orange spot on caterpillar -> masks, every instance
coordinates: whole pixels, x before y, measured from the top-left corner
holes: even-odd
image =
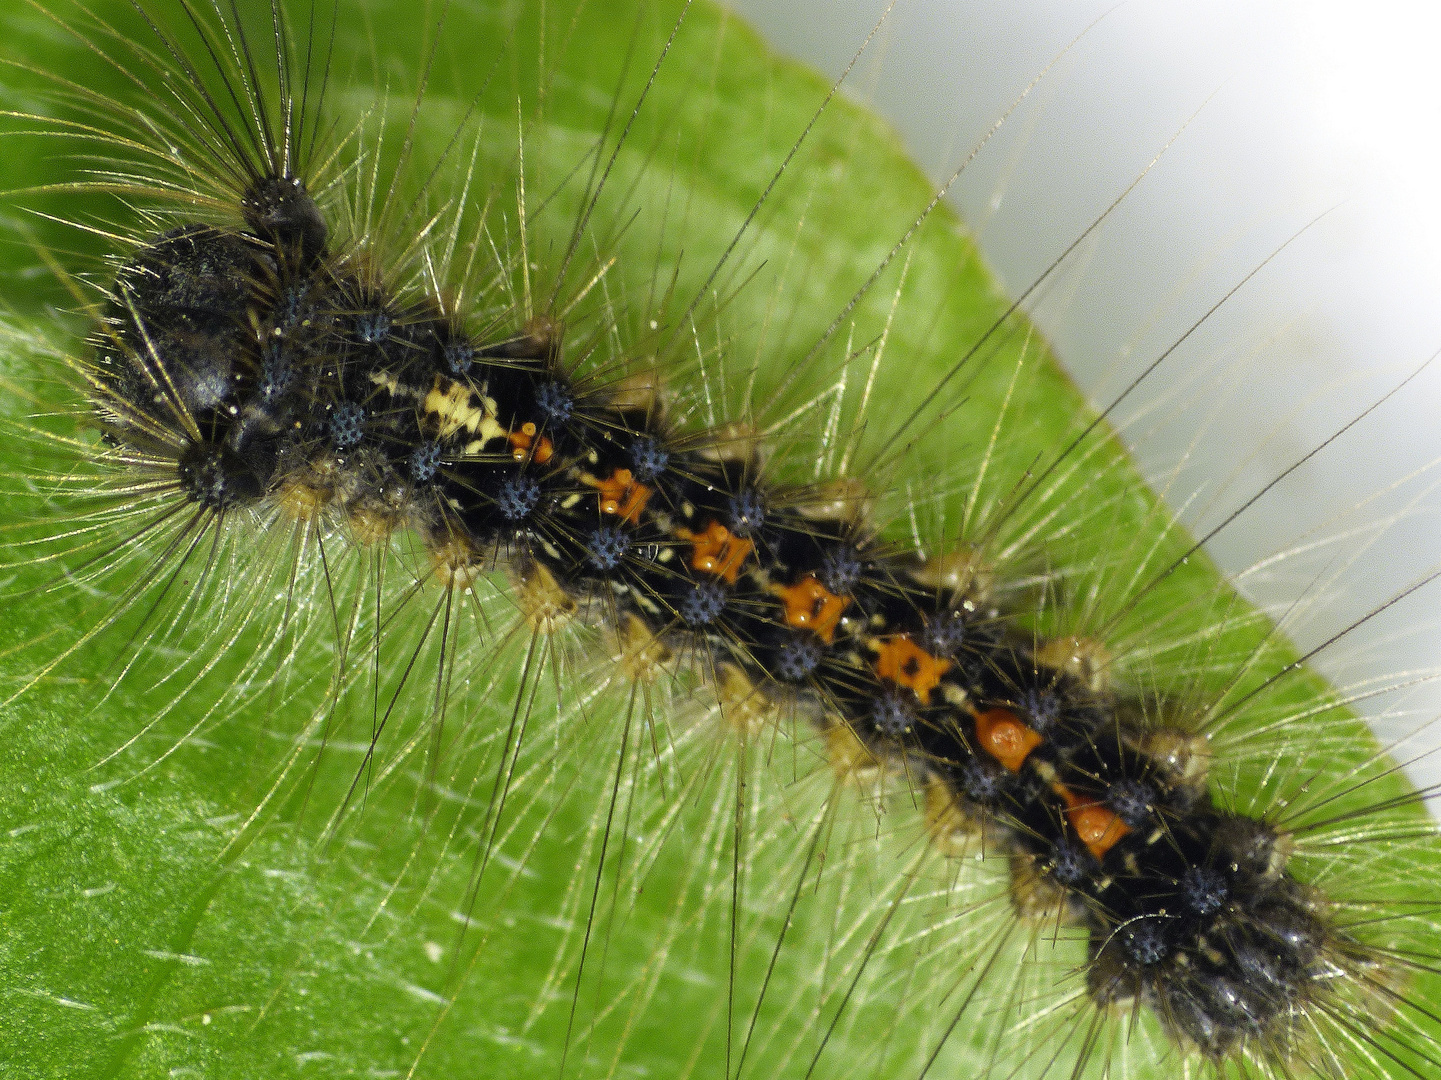
[[[975,715],[976,730],[981,749],[991,756],[1011,772],[1018,772],[1031,752],[1044,741],[1043,737],[1025,724],[1012,713],[1003,709],[992,709]]]
[[[523,461],[528,457],[538,464],[546,464],[554,454],[553,444],[547,437],[541,436],[537,439],[537,426],[530,421],[521,426],[520,430],[511,433],[508,437],[513,448],[512,456],[515,461]]]
[[[783,600],[786,621],[793,629],[812,629],[825,644],[831,644],[842,613],[851,602],[851,598],[834,595],[812,575],[806,575],[793,586],[772,586],[772,592]]]
[[[927,702],[930,694],[938,685],[943,674],[953,666],[952,661],[937,658],[925,652],[906,635],[898,635],[879,642],[876,670],[878,676],[913,690],[923,704]]]
[[[695,548],[691,561],[692,567],[697,571],[722,578],[729,584],[735,584],[741,567],[754,549],[753,541],[733,536],[728,529],[717,521],[711,521],[702,533],[696,533],[684,528],[676,529],[677,535],[683,539],[691,541]]]
[[[654,489],[635,482],[629,469],[615,469],[609,478],[599,481],[587,481],[598,488],[601,513],[609,515],[618,515],[624,522],[637,523]]]
[[[1118,842],[1131,831],[1113,812],[1091,800],[1082,799],[1063,784],[1056,783],[1051,786],[1067,805],[1066,816],[1078,837],[1099,861]]]

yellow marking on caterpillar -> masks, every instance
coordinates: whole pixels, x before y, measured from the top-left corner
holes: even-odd
[[[506,439],[510,432],[496,420],[497,407],[493,399],[480,395],[466,385],[436,375],[432,388],[423,399],[422,407],[425,414],[435,417],[438,424],[438,437],[445,438],[463,429],[472,436],[479,436],[482,445],[496,439]]]

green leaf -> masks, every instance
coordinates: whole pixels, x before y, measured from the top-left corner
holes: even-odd
[[[660,681],[632,711],[603,636],[570,633],[533,661],[521,696],[529,638],[463,614],[445,729],[433,730],[435,640],[421,638],[440,590],[428,585],[385,626],[377,659],[365,608],[346,665],[352,676],[332,709],[337,630],[326,603],[290,610],[288,538],[241,525],[188,605],[204,557],[189,564],[133,666],[125,658],[146,603],[50,670],[146,564],[120,559],[121,574],[51,586],[56,564],[26,562],[75,547],[70,506],[27,477],[63,473],[82,446],[7,438],[5,519],[15,568],[0,652],[7,689],[45,675],[5,709],[0,818],[0,1056],[14,1077],[558,1076],[564,1054],[570,1075],[712,1076],[736,1067],[760,986],[770,978],[744,1064],[751,1075],[802,1076],[825,1041],[816,1075],[913,1076],[943,1039],[945,1076],[989,1060],[1009,1028],[994,1012],[1016,988],[997,978],[951,1030],[969,981],[997,948],[1011,959],[1004,867],[964,867],[924,851],[922,816],[904,792],[879,805],[835,780],[803,718],[787,714],[747,742],[721,727],[692,680]],[[680,3],[455,3],[446,14],[432,68],[425,64],[438,13],[373,0],[342,9],[328,114],[365,161],[398,162],[417,86],[428,75],[401,197],[413,197],[439,160],[429,204],[454,200],[474,160],[467,224],[484,218],[499,249],[517,243],[522,161],[532,290],[543,297],[599,168],[609,170],[568,291],[597,280],[571,322],[571,336],[643,361],[642,342],[688,393],[707,381],[719,419],[774,421],[849,375],[836,430],[854,432],[889,535],[909,543],[913,498],[924,539],[986,536],[1000,576],[1064,567],[1076,618],[1039,605],[1038,626],[1070,632],[1107,624],[1107,644],[1142,677],[1200,700],[1242,700],[1294,657],[1196,554],[1129,605],[1126,598],[1190,548],[1103,426],[1092,434],[1085,402],[994,282],[951,209],[939,205],[852,308],[851,302],[935,195],[881,120],[838,96],[787,160],[831,87],[813,73],[771,55],[748,28],[706,3],[689,8],[639,111],[630,116],[681,13]],[[80,351],[72,300],[45,267],[44,251],[71,272],[94,269],[110,243],[43,217],[123,220],[129,211],[100,195],[72,190],[22,193],[9,200],[15,242],[0,254],[12,326],[1,362],[12,427],[76,434],[84,407],[54,354]],[[71,116],[44,72],[127,103],[144,95],[39,10],[7,14],[7,54],[25,59],[2,80],[13,110]],[[1214,785],[1244,806],[1266,805],[1314,765],[1318,790],[1366,766],[1374,744],[1344,709],[1309,716],[1314,735],[1280,777],[1257,752],[1217,761]],[[71,180],[90,165],[11,120],[4,185],[16,191]],[[1324,699],[1326,688],[1303,672],[1258,695],[1218,732],[1222,748]],[[778,438],[777,475],[803,481],[836,440],[823,396]],[[348,615],[376,565],[331,537],[331,587]],[[1039,993],[1077,992],[1074,941],[1036,965]],[[529,717],[499,824],[491,793],[516,717]],[[387,562],[386,596],[398,599],[419,562],[402,541]],[[146,33],[124,0],[96,0],[90,9],[128,34]],[[1406,790],[1393,776],[1337,805],[1368,805]],[[318,601],[322,579],[312,547],[296,595]],[[1045,490],[1010,518],[998,508],[1037,476]],[[397,690],[374,764],[365,769],[362,748]],[[1415,863],[1378,845],[1369,873]],[[487,617],[507,626],[504,596],[484,601]],[[478,878],[479,854],[494,833],[495,853]],[[863,425],[858,404],[878,354]],[[402,684],[412,647],[421,673]]]

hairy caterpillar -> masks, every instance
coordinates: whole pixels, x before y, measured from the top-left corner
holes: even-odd
[[[83,721],[72,725],[80,743],[42,768],[52,768],[53,788],[35,788],[15,816],[23,846],[11,876],[24,882],[26,859],[43,859],[46,850],[81,851],[63,827],[93,833],[84,812],[101,814],[116,825],[103,833],[119,849],[116,858],[194,856],[190,871],[162,865],[139,878],[162,888],[175,880],[173,898],[163,895],[146,907],[127,890],[108,903],[103,898],[121,890],[87,877],[82,861],[69,879],[94,895],[82,899],[115,905],[121,916],[133,904],[154,915],[121,923],[127,936],[141,927],[151,933],[104,953],[117,987],[129,980],[144,988],[136,995],[144,1009],[122,1006],[123,994],[110,1001],[27,980],[22,1005],[35,1010],[26,1034],[63,1045],[103,1045],[111,1071],[202,1068],[217,1059],[226,1070],[268,1072],[415,1068],[417,1073],[473,1069],[477,1054],[503,1055],[512,1068],[549,1072],[570,1047],[570,1068],[606,1072],[632,1066],[639,1056],[679,1073],[769,1069],[802,1075],[818,1051],[823,1072],[916,1072],[943,1041],[948,1055],[963,1055],[1004,1076],[1014,1068],[1039,1073],[1069,1068],[1047,1059],[1058,1045],[1063,1056],[1086,1053],[1097,1069],[1109,1065],[1112,1071],[1175,1067],[1164,1039],[1146,1027],[1146,1013],[1130,1039],[1109,1045],[1070,1043],[1057,1033],[1087,1039],[1074,967],[1085,956],[1072,951],[1028,966],[1035,981],[1009,1003],[1027,1011],[1018,1018],[1042,1026],[1016,1059],[1007,1041],[1016,1037],[1004,1009],[975,1004],[976,960],[993,950],[995,925],[1007,925],[1007,875],[1003,867],[955,878],[955,865],[928,853],[917,814],[901,821],[908,802],[903,774],[877,779],[892,791],[897,812],[878,819],[844,784],[832,800],[834,785],[814,743],[806,744],[806,717],[782,699],[778,718],[758,709],[754,729],[727,717],[729,727],[750,734],[736,746],[712,712],[686,718],[685,687],[671,692],[665,679],[648,708],[608,714],[573,684],[548,690],[551,670],[585,688],[592,672],[617,683],[615,662],[589,667],[575,636],[505,638],[508,598],[488,603],[466,632],[492,635],[478,655],[462,652],[455,635],[434,636],[427,633],[433,615],[448,621],[448,612],[387,561],[328,549],[322,575],[304,561],[306,529],[261,529],[247,543],[274,546],[267,552],[201,551],[210,564],[196,597],[163,610],[165,623],[158,629],[144,624],[151,607],[131,605],[142,632],[153,639],[158,660],[123,653],[124,674],[107,657],[77,686],[56,682],[68,669],[45,670],[45,680],[12,704],[17,719],[55,733],[54,722],[42,725],[38,690],[52,694],[47,711],[70,708],[86,716],[96,698],[128,717],[123,738],[143,734],[96,779],[95,773],[66,773],[67,762],[82,769],[114,750],[115,731],[88,731]],[[897,505],[916,505],[911,521],[904,517],[886,540],[912,546],[955,534],[969,496],[1002,524],[993,531],[1016,551],[987,572],[1034,619],[1033,633],[1082,630],[1124,614],[1131,594],[1117,591],[1137,571],[1139,552],[1108,554],[1103,541],[1118,519],[1138,523],[1139,546],[1167,544],[1164,516],[1138,492],[1112,447],[1103,439],[1062,460],[1085,471],[1025,512],[1007,515],[1002,497],[1024,475],[1031,453],[1014,448],[1028,430],[1081,432],[1085,421],[1054,406],[1048,413],[1039,395],[1025,398],[1034,411],[1005,429],[994,460],[1007,463],[994,493],[983,484],[960,485],[950,502],[892,488]],[[704,261],[688,290],[669,285],[669,273],[654,269],[683,263],[674,249],[693,250],[702,216],[676,213],[675,236],[643,242],[642,284],[648,276],[656,283],[642,301],[610,297],[567,327],[567,342],[577,337],[605,357],[608,335],[630,335],[628,348],[649,339],[675,381],[678,371],[699,371],[718,397],[736,374],[709,369],[751,354],[732,335],[756,334],[750,341],[756,361],[788,354],[780,331],[764,336],[765,313],[779,307],[800,345],[798,358],[820,336],[841,305],[827,302],[816,312],[778,291],[748,284],[737,270],[733,290],[720,290],[733,316],[734,306],[758,291],[765,300],[752,324],[707,335],[691,330],[695,362],[665,352],[663,320],[650,318],[665,307],[653,298],[695,295],[717,260]],[[1118,629],[1107,639],[1114,651],[1124,654],[1128,640],[1164,638],[1179,656],[1171,673],[1153,641],[1146,643],[1143,705],[1158,709],[1173,698],[1176,679],[1193,700],[1211,704],[1267,630],[1208,582],[1171,593],[1173,618],[1184,619],[1200,610],[1210,623],[1230,624],[1236,636],[1197,638],[1140,616],[1115,623]],[[367,215],[372,206],[389,206],[397,216],[420,204],[388,197],[388,173],[374,162],[411,159],[408,108],[397,108],[398,116],[381,115],[395,133],[377,149],[368,128],[357,126],[354,141],[366,147],[352,158],[338,157],[333,165],[351,186],[351,217],[357,236],[387,224]],[[923,340],[949,313],[942,299],[914,314],[900,277],[914,285],[928,274],[927,259],[943,260],[918,244],[911,262],[894,266],[896,283],[881,289],[877,326],[891,326],[875,392],[906,401],[895,372],[895,352],[903,346],[923,352],[906,331]],[[1251,721],[1265,730],[1303,714],[1319,727],[1316,744],[1363,763],[1369,752],[1343,720],[1315,711],[1319,688],[1311,682],[1286,699],[1252,711]],[[1274,756],[1235,736],[1230,758],[1217,754],[1236,774],[1213,781],[1248,809],[1289,793],[1295,775],[1274,777]],[[811,387],[786,388],[787,407],[837,385],[835,371],[853,364],[857,393],[879,348],[860,317],[821,359],[797,366],[803,378],[816,370]],[[777,439],[776,456],[764,475],[807,481],[817,474],[805,456],[809,444],[825,466],[825,448],[846,446],[827,426],[844,431],[854,413],[819,411],[828,418],[820,428],[810,417]],[[910,466],[954,474],[964,468],[958,448],[930,435],[982,398],[988,384],[978,377],[932,406],[944,419],[920,432],[905,456]],[[587,206],[583,168],[581,192],[568,214],[559,214],[558,240],[547,248],[531,238],[545,235],[543,219],[518,225],[518,232],[502,234],[534,244],[535,258],[523,248],[505,286],[513,285],[518,297],[528,277],[537,296],[554,259],[566,257],[570,225]],[[546,143],[534,127],[521,126],[518,138],[456,153],[458,177],[483,172],[469,160],[499,167],[524,160],[532,192]],[[1029,348],[1023,330],[1001,335],[1010,351],[991,359],[997,399],[1007,401],[1046,377],[1026,365]],[[736,403],[768,401],[764,387],[784,386],[791,370],[769,371],[762,362],[740,368],[757,382],[732,389],[695,428],[713,427]],[[618,276],[607,264],[613,252],[628,254],[620,224],[576,259],[591,272],[577,278],[596,298]],[[842,975],[837,982],[824,981],[814,997],[799,979],[788,998],[769,997],[751,1019],[758,987],[770,985],[772,956],[782,973],[788,969],[815,973],[832,964]],[[377,310],[364,297],[326,302],[355,321],[371,320],[363,335],[389,337],[377,320],[384,314],[394,325],[435,326],[435,314]],[[321,249],[309,215],[281,217],[279,223],[250,222],[250,230],[281,229],[274,237],[302,263]],[[544,955],[543,974],[521,989],[536,999],[521,1002],[495,1001],[486,992],[503,983],[507,965],[520,963],[532,946]],[[144,353],[149,346],[134,344],[148,320],[124,304],[106,323],[111,344],[124,356]],[[845,142],[812,139],[821,161],[848,163],[853,171],[834,179],[848,190],[861,182],[860,149]],[[513,296],[476,304],[497,325],[491,343],[516,340]],[[1362,868],[1350,872],[1379,874],[1388,859],[1406,861],[1388,850],[1383,837],[1349,837],[1368,854]],[[566,125],[555,123],[561,145],[555,188],[585,158],[587,140],[566,141]],[[184,214],[234,223],[237,198],[208,205],[191,194],[180,204]],[[781,190],[761,203],[764,213],[801,222],[812,188],[787,203]],[[349,290],[377,267],[387,268],[383,247],[370,261],[362,245],[347,253],[354,275],[343,280]],[[247,788],[275,814],[243,829],[235,788]],[[631,185],[659,174],[663,192],[678,169],[655,168],[661,137],[645,145],[648,169],[623,174]],[[93,905],[71,899],[74,936],[93,949],[100,935],[87,924]],[[186,782],[192,756],[221,757],[219,769],[206,770],[214,786],[191,790]],[[83,558],[71,574],[113,607],[115,591],[123,589],[88,572]],[[495,19],[494,41],[548,42],[550,39],[529,26],[512,31],[504,19]],[[325,821],[359,780],[366,813],[343,815],[328,829]],[[332,1034],[316,1037],[310,1026],[328,1012],[338,1017],[340,1033],[352,1029],[359,1047]],[[1255,660],[1251,689],[1288,662],[1284,651]],[[534,757],[517,757],[513,746],[535,747],[537,741],[519,739],[519,717],[548,742]],[[527,667],[527,651],[574,649],[565,665],[533,661]],[[428,70],[427,105],[443,109],[448,99],[435,87],[445,63]],[[898,235],[914,211],[905,210],[883,236],[868,271]],[[775,247],[773,262],[797,249],[814,265],[825,266],[826,248]],[[421,248],[443,266],[444,229],[423,236]],[[366,767],[367,752],[378,727],[390,741],[373,768]],[[488,786],[496,776],[514,796],[501,814]],[[246,957],[246,942],[305,949]],[[779,142],[782,154],[814,107],[808,103]],[[145,840],[168,831],[179,831],[180,846],[147,847]],[[632,719],[675,711],[681,720],[651,726]],[[465,111],[467,97],[436,128],[450,133]],[[695,32],[715,16],[692,11],[682,30]],[[354,416],[344,424],[328,420],[330,439],[348,438]],[[961,1019],[981,1018],[972,1035],[947,1033]],[[1090,604],[1071,567],[1090,567]],[[477,874],[477,860],[490,852],[503,856],[501,871],[490,865]],[[595,930],[595,942],[585,942],[588,967],[578,974],[579,940]],[[294,929],[280,938],[254,929],[286,921]],[[854,398],[833,391],[821,401],[855,409]],[[392,713],[391,703],[420,697],[425,707]],[[787,514],[820,497],[793,498],[778,505]],[[203,470],[193,467],[183,479],[195,496]],[[1013,415],[993,404],[982,447],[994,432],[996,414]],[[658,943],[656,962],[634,946],[637,940]],[[111,401],[139,408],[133,386]],[[317,640],[336,642],[335,655],[315,656]],[[42,893],[19,904],[42,909],[52,899]],[[244,260],[233,240],[221,241],[232,262]],[[1429,906],[1401,910],[1425,925]],[[140,244],[152,244],[160,222],[149,222]],[[617,518],[636,491],[618,490]],[[424,233],[431,219],[414,211],[414,232]],[[1172,535],[1166,552],[1184,552],[1188,544]],[[263,649],[250,655],[236,644],[258,640]],[[431,671],[423,694],[412,670]],[[723,539],[716,554],[724,575],[728,550]],[[897,997],[905,1003],[900,1018],[887,1017]],[[765,234],[810,236],[794,226]],[[79,187],[59,193],[67,201],[86,195]],[[659,19],[659,42],[670,32],[670,19]],[[630,384],[637,401],[645,401],[646,385]],[[388,601],[373,615],[374,595],[384,592]],[[591,109],[601,128],[609,105]],[[668,194],[665,207],[685,207],[685,200]],[[142,24],[126,28],[131,41],[146,31]],[[888,432],[862,431],[882,446]],[[874,767],[855,759],[859,771],[874,778]],[[768,173],[749,185],[758,198]],[[1031,538],[1045,536],[1044,550],[1031,550]],[[163,577],[147,583],[158,592],[168,588]],[[64,933],[55,933],[50,949],[63,948]],[[1359,804],[1376,801],[1370,790],[1359,792]],[[1424,1055],[1424,1027],[1412,1047]],[[588,862],[598,859],[606,873],[597,877]],[[587,771],[585,758],[595,753],[602,761]],[[213,505],[229,497],[212,485]],[[587,36],[599,32],[595,21],[582,23]],[[1336,764],[1321,773],[1334,787]],[[1189,569],[1168,576],[1164,584],[1188,577]],[[1055,1007],[1056,987],[1071,1011]],[[323,833],[330,842],[319,848],[309,846]],[[435,723],[441,701],[447,725]],[[384,35],[368,39],[379,53]],[[1365,1047],[1347,1061],[1366,1061]],[[787,167],[786,176],[815,175]],[[155,672],[148,694],[143,673]],[[508,492],[516,509],[523,492]],[[263,985],[268,993],[259,1001],[253,991]],[[567,883],[557,904],[556,882]],[[1063,510],[1071,516],[1058,524],[1054,517]],[[562,17],[562,38],[573,29]],[[815,328],[793,329],[804,318]],[[821,603],[815,618],[835,605]],[[616,255],[616,267],[634,260]],[[252,611],[262,611],[257,621],[246,622]],[[466,717],[456,736],[455,717]],[[1371,785],[1374,791],[1387,785],[1384,778]],[[412,666],[409,649],[421,649]],[[491,414],[480,410],[477,427]]]
[[[1040,273],[1046,245],[1034,242],[1038,232],[1072,239],[1179,129],[1176,144],[1073,269],[1032,312],[1095,403],[1109,402],[1146,358],[1187,325],[1176,283],[1186,281],[1187,296],[1226,289],[1310,221],[1288,251],[1208,322],[1204,336],[1149,378],[1128,403],[1132,415],[1173,393],[1189,399],[1131,441],[1142,466],[1185,497],[1182,518],[1200,536],[1316,441],[1354,419],[1357,400],[1377,400],[1434,350],[1435,329],[1426,298],[1436,290],[1428,199],[1409,187],[1428,149],[1399,133],[1419,123],[1430,94],[1397,58],[1420,25],[1410,13],[1382,12],[1358,25],[1282,2],[1206,9],[1147,4],[1117,19],[1106,4],[968,10],[940,1],[894,11],[877,69],[852,80],[901,126],[908,144],[937,178],[993,122],[1010,92],[1084,27],[1090,27],[1035,90],[1039,118],[1007,126],[954,187],[966,217],[1014,293]],[[1246,526],[1223,530],[1207,547],[1251,597],[1284,614],[1317,570],[1292,554],[1271,575],[1259,569],[1277,549],[1276,536],[1337,532],[1336,507],[1364,504],[1372,519],[1396,515],[1326,599],[1287,627],[1303,648],[1313,647],[1428,570],[1434,557],[1427,524],[1434,496],[1399,490],[1389,507],[1375,479],[1428,469],[1433,450],[1424,430],[1434,371],[1428,370],[1385,408],[1386,441],[1355,432],[1246,511]],[[1316,659],[1336,681],[1383,679],[1402,669],[1429,667],[1434,650],[1422,634],[1406,634],[1404,613],[1388,611]],[[880,6],[853,14],[848,30],[819,3],[782,15],[761,4],[749,9],[786,47],[836,73]],[[1422,685],[1408,703],[1417,724],[1435,711],[1434,686]],[[1384,737],[1399,738],[1413,725],[1395,724]],[[1208,390],[1175,390],[1179,379]]]

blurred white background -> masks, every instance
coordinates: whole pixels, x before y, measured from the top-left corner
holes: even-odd
[[[1395,0],[1128,0],[900,0],[846,86],[892,119],[914,156],[938,182],[946,178],[1033,79],[1060,58],[955,185],[952,196],[1009,292],[1017,296],[1171,144],[1159,162],[1049,286],[1031,310],[1084,390],[1102,407],[1227,292],[1300,230],[1305,230],[1174,354],[1115,415],[1142,466],[1201,535],[1441,350],[1441,5]],[[1287,629],[1303,649],[1318,646],[1441,564],[1440,360],[1217,534],[1208,548],[1251,597],[1287,619]],[[1341,685],[1389,684],[1441,668],[1441,585],[1439,580],[1323,650],[1314,661]],[[884,10],[888,0],[730,0],[782,50],[838,75]],[[1361,704],[1386,741],[1430,725],[1396,753],[1407,758],[1441,744],[1441,680],[1424,681]],[[1441,752],[1411,769],[1423,783],[1441,782]]]

